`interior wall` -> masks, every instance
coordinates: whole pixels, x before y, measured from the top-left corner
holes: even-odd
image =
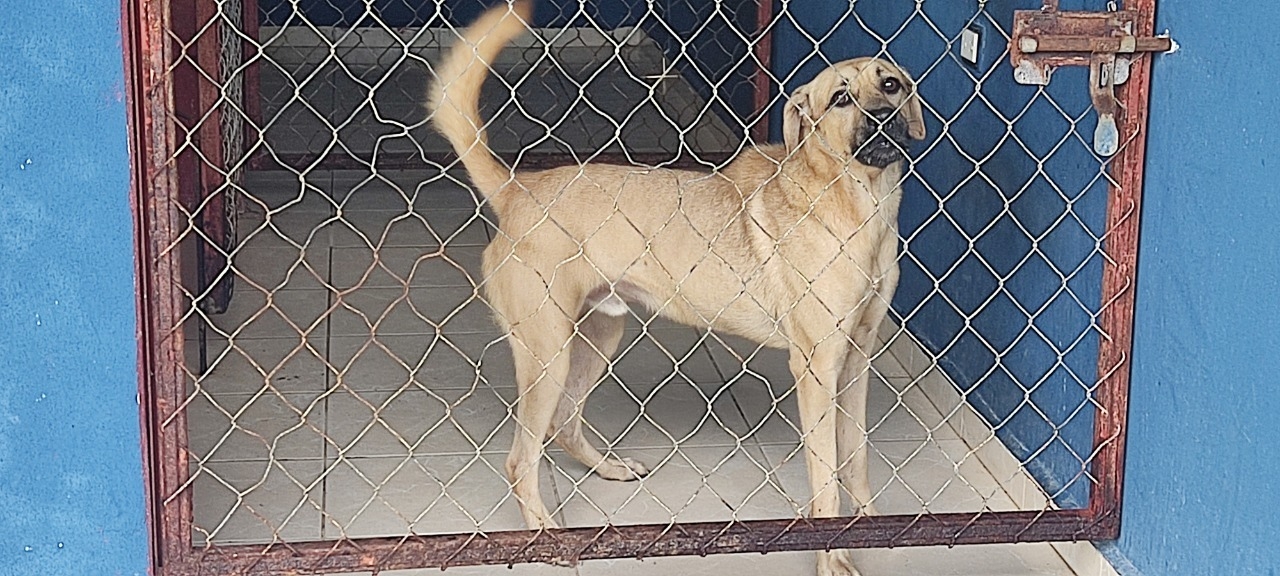
[[[655,5],[655,16],[642,19],[640,23],[644,30],[662,46],[668,60],[674,62],[679,72],[730,128],[744,134],[748,130],[745,122],[756,117],[752,77],[758,68],[747,56],[750,49],[746,39],[754,38],[757,25],[757,3],[753,0],[726,0],[719,2],[705,2],[698,0],[659,0]]]
[[[441,2],[417,0],[375,0],[370,5],[364,0],[258,0],[262,23],[276,26],[299,25],[303,19],[315,26],[371,26],[406,27],[454,25],[464,26],[476,19],[487,7],[498,3],[493,0],[445,0]],[[644,10],[644,3],[633,0],[594,0],[587,2],[576,0],[539,0],[535,5],[535,26],[582,26],[594,22],[605,29],[635,25]]]
[[[590,27],[606,30],[637,25],[659,44],[674,67],[710,105],[710,110],[733,128],[743,127],[743,120],[755,116],[751,77],[757,68],[746,56],[749,48],[747,40],[755,34],[757,3],[753,0],[723,0],[719,2],[704,2],[696,0],[540,0],[535,3],[534,25],[541,27]],[[498,3],[493,0],[447,0],[438,3],[419,0],[375,0],[371,5],[362,0],[297,0],[259,0],[260,22],[266,25],[279,26],[301,25],[350,27],[385,26],[393,28],[431,26],[466,26],[488,7]]]

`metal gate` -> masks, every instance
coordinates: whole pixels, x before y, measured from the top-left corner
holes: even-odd
[[[521,168],[600,162],[718,171],[737,155],[777,133],[785,96],[835,59],[866,55],[892,59],[914,75],[924,102],[930,137],[911,151],[902,207],[902,282],[872,361],[871,446],[873,477],[879,515],[804,518],[808,487],[793,481],[803,456],[786,358],[760,346],[708,331],[687,331],[638,314],[597,390],[607,401],[587,417],[593,439],[607,451],[647,455],[654,472],[641,482],[609,486],[553,453],[544,463],[565,528],[531,532],[512,522],[515,505],[495,457],[510,438],[514,406],[510,358],[484,304],[478,250],[498,232],[494,214],[470,192],[451,152],[429,128],[423,99],[441,50],[482,9],[480,1],[290,2],[275,0],[127,0],[125,20],[138,224],[141,395],[154,556],[158,574],[294,574],[719,553],[1116,538],[1119,528],[1134,281],[1150,61],[1169,41],[1152,37],[1154,0],[1076,6],[1096,13],[1059,11],[1058,2],[897,3],[893,6],[738,2],[540,2],[531,33],[503,54],[482,98],[495,152]]]

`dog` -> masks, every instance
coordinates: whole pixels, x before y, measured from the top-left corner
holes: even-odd
[[[485,297],[512,347],[519,397],[516,409],[517,430],[506,463],[507,478],[529,529],[557,528],[540,496],[538,470],[548,438],[604,479],[635,480],[650,472],[640,461],[600,453],[582,434],[582,407],[616,351],[632,306],[690,325],[737,335],[765,345],[788,349],[790,369],[796,381],[807,469],[812,490],[811,517],[839,517],[842,491],[850,497],[855,514],[874,514],[867,472],[866,397],[872,346],[899,279],[897,217],[907,145],[926,136],[915,82],[897,66],[881,59],[863,58],[835,63],[793,93],[784,105],[784,144],[749,147],[721,169],[710,173],[589,163],[540,171],[513,171],[489,149],[478,105],[481,86],[498,52],[527,28],[533,2],[519,0],[490,9],[471,25],[440,62],[426,99],[434,128],[446,137],[475,186],[499,217],[499,232],[483,253]],[[846,549],[818,553],[819,576],[857,575]]]

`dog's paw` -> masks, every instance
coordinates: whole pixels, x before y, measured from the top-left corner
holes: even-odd
[[[860,572],[855,567],[853,563],[852,556],[849,550],[842,549],[826,552],[818,552],[817,576],[860,576]]]
[[[544,508],[540,510],[522,509],[527,528],[531,530],[547,530],[556,529],[560,527],[556,521],[552,519],[549,513]]]
[[[618,481],[630,481],[637,480],[649,474],[650,470],[643,464],[631,458],[620,458],[608,457],[596,469],[596,473],[606,479]]]

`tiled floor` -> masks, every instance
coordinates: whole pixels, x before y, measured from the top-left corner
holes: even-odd
[[[512,434],[513,372],[509,351],[475,292],[481,250],[491,233],[490,220],[463,188],[436,173],[384,172],[375,177],[351,172],[273,173],[252,174],[245,186],[255,200],[241,222],[242,247],[235,257],[237,290],[228,313],[210,318],[207,373],[197,375],[198,342],[187,342],[193,373],[189,420],[198,542],[239,543],[519,529],[523,527],[500,470]],[[639,483],[603,481],[556,449],[542,468],[544,498],[566,526],[793,517],[806,506],[808,487],[796,428],[798,420],[784,353],[658,321],[644,329],[632,320],[611,377],[596,390],[585,412],[594,441],[657,468]],[[993,471],[973,447],[983,439],[961,410],[926,395],[937,372],[922,376],[908,337],[886,327],[887,352],[877,358],[870,398],[873,484],[880,513],[1010,510],[1037,500],[1007,489],[1018,468]],[[1072,574],[1047,544],[857,551],[864,574]],[[814,569],[807,553],[587,562],[575,568],[519,566],[515,574],[808,574]],[[488,573],[495,568],[458,568],[457,574]],[[971,427],[966,438],[957,433],[963,420]]]

